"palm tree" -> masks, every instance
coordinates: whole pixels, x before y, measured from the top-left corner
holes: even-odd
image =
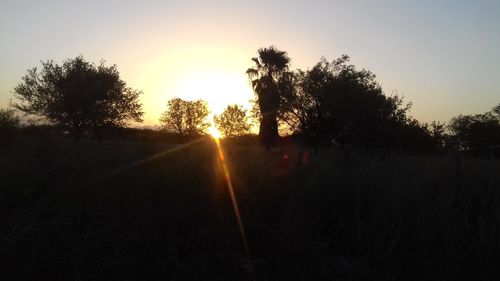
[[[249,68],[246,72],[250,80],[253,89],[257,96],[257,101],[260,111],[262,117],[259,130],[259,137],[263,146],[268,149],[276,144],[279,136],[278,131],[277,117],[280,101],[280,96],[278,88],[278,82],[288,71],[290,60],[286,52],[278,50],[273,45],[268,48],[261,48],[257,51],[259,56],[251,59],[255,63],[255,67]]]

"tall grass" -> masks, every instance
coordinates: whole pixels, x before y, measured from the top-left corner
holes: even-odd
[[[354,151],[349,153],[328,149],[313,151],[291,145],[268,154],[256,147],[225,146],[226,157],[240,207],[251,253],[249,258],[244,251],[225,182],[219,167],[214,144],[209,139],[136,166],[131,164],[171,148],[171,145],[122,142],[21,141],[0,154],[1,187],[0,192],[0,259],[2,280],[452,280],[462,279],[495,280],[500,276],[497,266],[500,259],[500,164],[499,160],[411,155],[393,155],[382,157]]]

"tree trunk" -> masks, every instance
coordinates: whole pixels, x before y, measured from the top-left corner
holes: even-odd
[[[261,144],[264,147],[268,150],[272,147],[276,146],[279,137],[278,133],[277,116],[276,112],[270,112],[264,114],[260,125],[259,136]]]

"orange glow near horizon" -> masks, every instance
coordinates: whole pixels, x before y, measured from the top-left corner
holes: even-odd
[[[254,97],[245,72],[247,68],[251,66],[250,56],[242,51],[221,46],[213,47],[201,46],[197,47],[174,50],[164,54],[151,54],[152,59],[143,64],[133,85],[143,90],[142,100],[145,113],[144,119],[144,125],[156,125],[160,116],[166,109],[167,101],[175,97],[190,100],[202,99],[207,101],[210,113],[209,120],[216,114],[220,114],[229,105],[238,104],[247,109],[251,108],[249,101]]]

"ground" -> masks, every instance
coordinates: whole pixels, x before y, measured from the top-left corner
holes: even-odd
[[[1,184],[0,191],[0,259],[2,280],[451,280],[464,279],[493,280],[500,276],[496,265],[500,255],[500,161],[449,155],[439,156],[400,154],[326,148],[312,150],[304,147],[288,146],[267,152],[255,146],[222,145],[229,174],[238,204],[245,237],[243,242],[215,143],[209,137],[188,145],[142,142],[53,139],[21,139],[0,149]]]

